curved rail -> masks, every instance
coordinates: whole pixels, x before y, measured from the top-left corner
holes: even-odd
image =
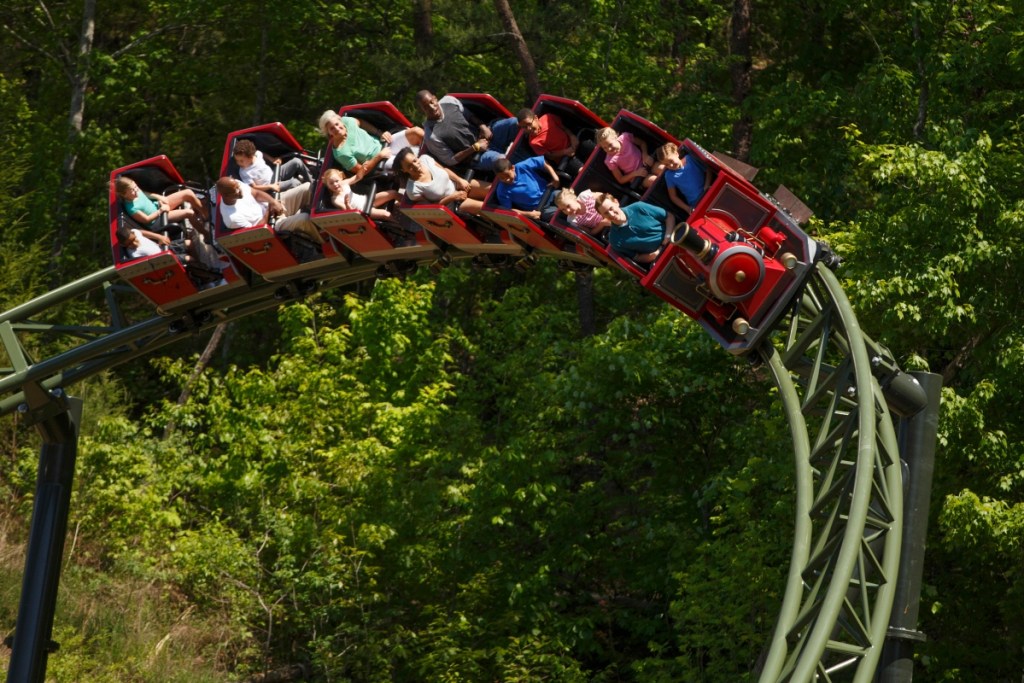
[[[852,310],[833,273],[820,264],[784,327],[787,332],[781,349],[771,346],[762,351],[777,383],[793,437],[796,472],[796,519],[791,564],[784,600],[760,681],[850,680],[865,683],[872,679],[883,646],[893,602],[902,534],[902,487],[896,438],[886,401],[872,370],[885,359],[868,354],[871,342],[863,336]]]
[[[774,377],[793,438],[795,461],[796,516],[790,569],[777,625],[759,679],[762,683],[848,680],[867,683],[874,674],[892,607],[901,542],[902,488],[894,428],[878,376],[895,367],[886,351],[863,336],[851,308],[832,272],[820,263],[777,328],[776,341],[769,340],[758,350]],[[47,397],[61,396],[63,387],[172,343],[184,333],[200,331],[278,305],[283,297],[303,295],[299,289],[257,279],[246,288],[231,290],[205,301],[202,307],[174,317],[155,317],[129,325],[118,296],[132,290],[122,285],[114,268],[105,269],[0,315],[0,338],[11,365],[0,369],[0,414],[46,412]],[[92,326],[65,326],[36,322],[34,318],[71,298],[103,288],[111,324]],[[82,340],[81,344],[51,358],[34,363],[22,345],[19,334],[63,334]],[[380,266],[377,262],[357,261],[335,272],[321,275],[319,290],[375,278]]]

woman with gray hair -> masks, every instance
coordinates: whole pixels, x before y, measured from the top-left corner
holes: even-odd
[[[383,162],[383,170],[389,170],[391,158],[396,151],[408,146],[418,149],[423,140],[423,129],[418,127],[410,127],[394,133],[379,130],[367,121],[348,116],[342,116],[328,109],[320,117],[318,127],[331,143],[333,159],[349,174],[361,178]]]

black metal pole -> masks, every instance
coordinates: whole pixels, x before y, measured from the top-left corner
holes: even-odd
[[[899,425],[899,448],[907,479],[905,483],[903,537],[898,577],[889,629],[876,676],[877,683],[911,683],[913,676],[913,656],[916,643],[924,642],[926,636],[917,630],[930,498],[935,459],[935,450],[942,382],[941,376],[933,373],[915,372],[914,376],[924,389],[927,399],[924,409],[912,417],[901,419]]]
[[[78,426],[80,422],[82,403],[81,399],[67,398],[68,409],[46,418],[36,426],[43,437],[22,589],[7,679],[7,683],[44,683],[51,643],[52,629],[66,532],[77,449]]]

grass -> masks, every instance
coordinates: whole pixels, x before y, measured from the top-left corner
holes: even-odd
[[[63,568],[59,589],[53,636],[60,648],[49,656],[46,681],[56,683],[220,683],[236,679],[227,670],[234,661],[233,650],[237,648],[238,634],[225,619],[201,614],[182,597],[163,585],[130,577],[112,575],[83,564],[72,564]],[[24,546],[7,533],[20,522],[4,515],[0,520],[0,632],[4,638],[12,632],[16,621],[24,564]],[[10,659],[10,650],[0,646],[0,667],[6,672]]]

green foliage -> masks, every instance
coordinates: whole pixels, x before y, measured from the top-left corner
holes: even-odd
[[[370,297],[337,293],[231,325],[220,352],[182,407],[175,404],[204,339],[184,340],[172,355],[90,382],[74,509],[73,562],[110,579],[68,574],[81,594],[117,595],[117,582],[151,582],[172,589],[174,610],[132,619],[64,608],[51,668],[58,680],[169,680],[223,680],[296,659],[309,660],[322,680],[746,680],[772,627],[791,524],[788,442],[761,372],[731,361],[696,328],[611,270],[596,272],[598,334],[580,340],[573,280],[543,265],[527,275],[448,270],[436,282],[380,282]],[[818,213],[809,228],[846,259],[840,275],[866,330],[916,366],[946,377],[923,614],[922,680],[1014,680],[1022,653],[1020,553],[1024,442],[1024,342],[1016,329],[1024,222],[1020,15],[1013,6],[993,3],[784,2],[754,6],[752,91],[742,104],[733,99],[730,7],[716,2],[590,2],[582,6],[528,0],[513,7],[546,91],[578,99],[608,120],[623,106],[711,149],[729,149],[733,122],[742,112],[753,120],[752,158],[764,190],[784,182]],[[487,89],[513,110],[525,101],[525,88],[491,4],[436,0],[431,6],[432,43],[417,43],[408,4],[154,2],[98,6],[94,49],[85,63],[73,64],[81,7],[17,1],[0,8],[5,39],[0,45],[0,303],[3,311],[44,291],[68,126],[69,73],[87,67],[90,85],[67,210],[74,220],[60,267],[80,274],[108,264],[105,185],[112,167],[167,153],[187,178],[206,185],[217,176],[227,132],[265,121],[281,120],[312,150],[323,145],[313,125],[322,109],[389,98],[414,118],[413,92]],[[28,514],[38,461],[34,439],[16,423],[4,427],[1,490],[15,514]],[[92,302],[52,312],[63,324],[96,319]],[[42,358],[62,347],[47,340],[29,351]]]
[[[31,113],[21,91],[22,83],[9,80],[0,75],[0,170],[0,213],[4,218],[4,226],[0,236],[0,310],[7,310],[41,293],[43,288],[40,282],[45,262],[46,233],[27,220],[29,194],[24,189],[24,180],[29,170],[29,161],[25,149],[29,135]]]
[[[748,453],[742,444],[766,429],[776,432],[763,385],[736,399],[734,385],[758,383],[676,313],[622,291],[605,302],[639,311],[636,316],[609,315],[610,326],[595,338],[577,340],[570,279],[543,265],[524,283],[500,282],[502,275],[468,286],[466,270],[451,270],[436,284],[380,282],[369,300],[349,295],[337,314],[318,305],[293,305],[280,311],[284,347],[268,367],[204,374],[184,406],[166,405],[142,425],[111,418],[83,446],[76,509],[81,511],[84,547],[103,548],[103,566],[166,580],[205,612],[222,614],[224,661],[239,673],[299,650],[324,677],[340,680],[610,680],[631,670],[638,680],[657,680],[657,670],[685,675],[702,667],[744,677],[772,626],[776,568],[785,566],[785,528],[791,521],[784,489],[785,449]],[[464,331],[452,325],[453,308],[475,309]],[[710,611],[703,607],[711,590],[734,597]],[[754,526],[747,523],[754,509],[776,511]],[[750,573],[713,578],[737,562]],[[177,426],[170,440],[157,439],[167,419]],[[181,378],[189,371],[184,362],[164,369]],[[494,285],[503,288],[500,299],[483,296]],[[737,543],[749,554],[737,561]]]

